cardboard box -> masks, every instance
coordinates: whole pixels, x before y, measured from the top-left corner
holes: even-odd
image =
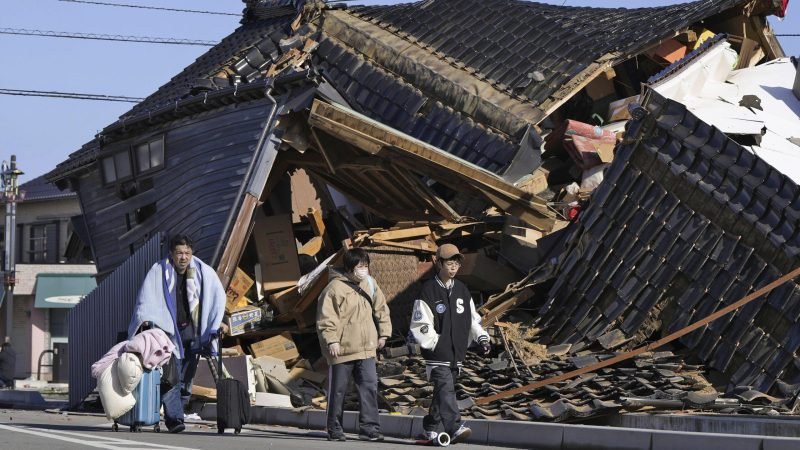
[[[273,376],[284,383],[289,380],[289,373],[284,360],[270,356],[261,356],[254,359],[255,364],[259,366],[264,373]]]
[[[611,71],[603,73],[598,76],[594,79],[586,86],[585,90],[588,96],[593,100],[597,101],[615,93],[613,79],[615,74],[612,68]]]
[[[296,284],[301,276],[299,264],[297,247],[292,227],[291,216],[285,215],[267,216],[259,209],[256,214],[256,219],[253,234],[255,241],[262,273],[263,291],[273,291],[290,287]]]
[[[249,304],[249,300],[244,296],[254,284],[254,280],[246,273],[237,267],[237,268],[226,292],[227,299],[226,306],[226,312],[231,313]]]
[[[280,359],[284,361],[292,361],[299,358],[298,350],[289,333],[282,333],[282,334],[251,344],[251,353],[256,358],[263,356],[269,356]]]
[[[262,312],[260,308],[252,306],[250,306],[235,312],[226,317],[226,321],[230,328],[230,335],[233,336],[243,334],[247,332],[259,329],[262,317]]]
[[[607,116],[609,122],[614,122],[632,119],[627,107],[632,103],[639,102],[639,95],[633,96],[617,100],[610,104]]]

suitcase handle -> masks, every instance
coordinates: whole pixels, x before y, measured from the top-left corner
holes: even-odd
[[[217,332],[210,335],[212,340],[216,339],[218,346],[218,350],[214,356],[214,351],[209,352],[208,358],[206,358],[211,374],[214,379],[215,383],[217,382],[225,376],[222,360],[221,333]],[[213,360],[216,355],[217,360],[215,365]]]

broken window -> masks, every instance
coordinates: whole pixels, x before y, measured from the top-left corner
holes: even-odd
[[[133,147],[136,161],[137,173],[141,174],[151,172],[160,169],[164,167],[164,140],[163,135],[145,142],[138,144]]]

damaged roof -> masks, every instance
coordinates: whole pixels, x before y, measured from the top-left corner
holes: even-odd
[[[581,347],[595,343],[607,348],[643,342],[654,334],[675,332],[774,280],[798,265],[800,238],[797,233],[800,217],[800,192],[796,183],[717,129],[701,121],[683,105],[650,89],[645,95],[639,120],[629,123],[624,142],[590,204],[564,245],[567,251],[560,262],[547,304],[542,308],[542,325],[548,326],[552,342],[580,343]],[[772,291],[765,300],[753,302],[739,310],[681,338],[691,357],[721,374],[733,386],[750,385],[766,393],[778,379],[790,384],[800,383],[800,359],[795,355],[800,345],[800,290],[795,283],[788,283]],[[610,333],[620,333],[619,339],[606,339]]]
[[[595,66],[604,68],[625,59],[692,24],[746,2],[742,0],[701,1],[661,8],[624,9],[563,7],[518,1],[437,0],[382,7],[358,7],[342,10],[340,5],[321,10],[319,16],[309,12],[317,3],[285,0],[246,0],[242,26],[119,119],[120,123],[148,114],[184,98],[263,79],[263,71],[296,46],[289,37],[293,35],[316,38],[320,45],[312,54],[314,65],[354,110],[495,173],[504,174],[520,151],[530,151],[525,136],[548,112],[575,92],[573,84],[592,77]],[[95,162],[98,146],[89,143],[47,175],[54,181]],[[292,22],[300,11],[312,20],[293,31]]]
[[[663,7],[627,9],[560,6],[517,0],[436,0],[397,5],[353,8],[352,14],[381,27],[409,42],[426,48],[440,58],[520,100],[540,105],[570,80],[602,56],[612,52],[626,58],[663,39],[673,36],[690,25],[744,2],[737,0],[706,0]]]

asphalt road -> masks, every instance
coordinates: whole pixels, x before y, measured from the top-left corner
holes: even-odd
[[[344,449],[354,450],[423,448],[410,441],[388,438],[382,443],[359,441],[355,435],[348,435],[348,442],[328,442],[324,432],[282,427],[273,427],[256,425],[245,428],[240,435],[234,435],[230,431],[223,435],[219,435],[214,425],[207,422],[190,423],[186,431],[180,434],[156,433],[150,427],[139,433],[130,433],[126,427],[121,427],[119,432],[111,432],[111,423],[104,417],[93,415],[58,414],[39,411],[0,410],[0,448],[17,450],[52,449],[84,450],[89,448],[158,450],[163,449],[177,450],[182,449],[232,450],[249,449],[268,450],[291,449],[323,449],[327,450]],[[465,444],[453,445],[454,450],[480,450],[494,447]]]

